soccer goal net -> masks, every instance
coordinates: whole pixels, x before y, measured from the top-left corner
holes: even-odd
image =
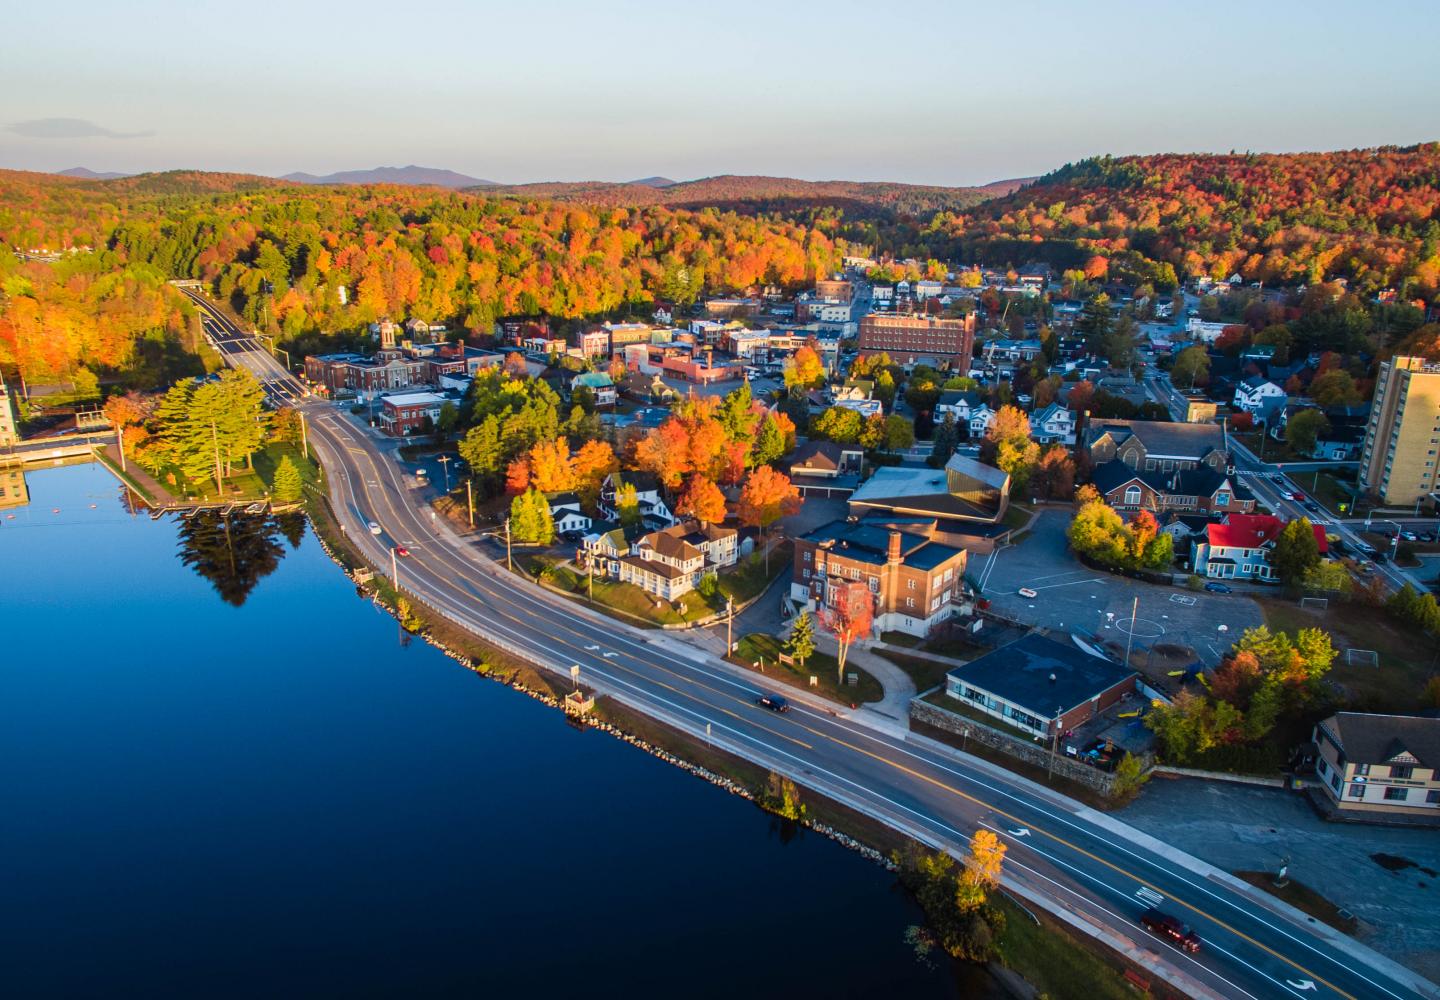
[[[1318,610],[1325,611],[1328,607],[1328,598],[1320,597],[1303,597],[1299,600],[1301,609]]]
[[[1346,652],[1347,666],[1378,667],[1378,655],[1376,651],[1363,649],[1349,648]]]

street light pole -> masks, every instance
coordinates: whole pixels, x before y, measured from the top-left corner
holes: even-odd
[[[302,444],[305,458],[308,460],[310,456],[308,446],[308,430],[306,420],[306,416],[303,410],[296,410],[299,414],[300,423],[302,434]]]
[[[734,611],[733,598],[727,597],[727,616],[726,620],[727,628],[727,657],[733,650],[733,627]]]
[[[507,570],[513,572],[513,564],[511,542],[511,526],[510,519],[508,516],[505,521],[507,559]]]
[[[445,492],[449,494],[448,465],[451,459],[448,455],[443,455],[437,460],[441,464],[444,472],[445,484]]]
[[[467,496],[467,502],[469,517],[469,523],[472,530],[475,528],[474,519],[473,480],[467,478],[466,482]]]
[[[1128,632],[1126,649],[1125,666],[1127,670],[1131,668],[1130,660],[1137,614],[1138,610],[1138,594],[1132,604],[1132,612],[1131,627]]]
[[[396,590],[398,595],[399,590],[398,571],[398,565],[396,548],[392,546],[390,551],[392,566],[392,583]]]
[[[1058,741],[1062,720],[1063,706],[1058,705],[1052,729],[1052,750],[1047,769],[1047,780],[1053,778],[1055,760],[1058,755]]]

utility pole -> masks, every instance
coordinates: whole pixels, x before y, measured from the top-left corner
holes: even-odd
[[[594,560],[593,555],[587,554],[586,562],[587,574],[587,600],[593,604],[593,566]]]
[[[445,485],[445,491],[447,495],[449,491],[448,466],[451,459],[448,455],[443,455],[437,460],[441,465],[444,473]]]
[[[398,594],[399,590],[398,573],[398,566],[396,549],[393,545],[391,548],[392,576],[392,582]]]
[[[1062,719],[1063,707],[1058,705],[1052,729],[1052,746],[1047,771],[1047,780],[1053,778],[1054,764],[1058,754],[1058,741]]]
[[[733,629],[734,611],[733,598],[727,598],[727,616],[726,620],[727,628],[727,649],[726,654],[728,657],[734,648],[733,639]]]
[[[510,519],[508,516],[505,521],[507,559],[507,570],[513,572],[513,564],[511,542],[511,526]]]
[[[302,434],[302,442],[304,457],[308,460],[310,456],[308,446],[308,431],[307,427],[306,416],[303,410],[296,410],[299,414],[300,423]]]
[[[467,478],[466,482],[467,496],[467,502],[470,528],[473,530],[475,526],[474,521],[473,480]]]
[[[1132,606],[1132,613],[1131,626],[1127,638],[1126,655],[1124,664],[1126,669],[1131,669],[1130,663],[1131,649],[1133,642],[1136,617],[1138,610],[1138,594],[1134,599]]]
[[[124,426],[117,423],[117,449],[118,449],[123,473],[127,471],[126,459],[124,449]]]

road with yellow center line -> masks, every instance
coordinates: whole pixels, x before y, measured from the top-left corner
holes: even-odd
[[[327,470],[334,510],[350,538],[381,572],[390,573],[390,547],[404,544],[413,554],[398,562],[401,589],[465,627],[564,674],[577,663],[586,682],[648,713],[697,735],[713,724],[720,745],[938,844],[957,846],[981,823],[995,823],[1009,839],[1017,873],[1087,920],[1127,937],[1213,995],[1238,997],[1311,996],[1402,998],[1435,995],[1415,978],[1361,960],[1361,946],[1331,943],[1313,928],[1277,915],[1236,884],[1205,877],[1203,865],[1128,838],[1076,805],[975,760],[904,740],[849,718],[798,705],[779,718],[753,704],[759,689],[751,677],[700,653],[593,613],[507,573],[423,506],[405,484],[402,470],[367,431],[330,406],[305,401],[303,388],[222,318],[211,318],[229,333],[221,350],[272,379],[271,391],[307,410],[311,441]],[[1155,897],[1163,897],[1161,908],[1190,920],[1206,943],[1193,959],[1145,935],[1134,922]],[[372,536],[365,526],[373,519],[390,541]]]

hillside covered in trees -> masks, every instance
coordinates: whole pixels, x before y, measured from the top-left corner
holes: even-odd
[[[1000,265],[1040,258],[1062,268],[1088,268],[1094,277],[1113,276],[1172,288],[1175,281],[1207,275],[1219,281],[1237,272],[1247,281],[1292,284],[1346,278],[1364,292],[1394,286],[1403,297],[1434,297],[1440,288],[1440,143],[1411,147],[1296,154],[1162,155],[1090,159],[1064,167],[1007,196],[964,210],[939,213],[920,236],[916,255]]]
[[[125,367],[124,350],[92,351],[81,322],[59,321],[60,304],[143,327],[154,320],[153,303],[140,304],[109,285],[87,292],[71,279],[144,267],[151,276],[203,279],[245,319],[288,340],[357,330],[382,317],[417,317],[469,332],[489,332],[500,314],[542,314],[563,318],[591,317],[647,307],[656,297],[687,303],[703,294],[742,290],[760,283],[798,289],[837,267],[843,248],[819,227],[761,215],[662,207],[602,208],[393,186],[299,188],[221,176],[208,185],[178,174],[100,182],[0,171],[0,243],[19,249],[94,248],[65,257],[66,266],[18,262],[8,248],[0,257],[0,366],[31,378],[64,377],[77,365]]]

